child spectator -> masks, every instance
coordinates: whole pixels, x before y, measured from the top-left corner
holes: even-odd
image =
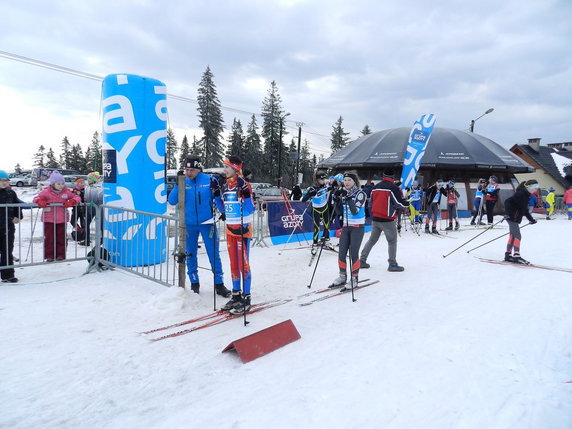
[[[12,266],[14,262],[13,255],[13,251],[15,235],[15,226],[20,220],[22,216],[18,207],[0,207],[0,267]],[[9,179],[9,175],[4,171],[0,169],[0,204],[16,204],[20,202],[15,192],[10,188]],[[19,281],[16,277],[14,268],[0,268],[1,278],[2,282],[14,283]]]
[[[66,231],[66,224],[69,220],[69,215],[67,208],[72,207],[81,202],[81,198],[65,187],[65,182],[63,176],[56,170],[50,175],[50,184],[36,196],[34,197],[33,202],[43,209],[42,220],[44,223],[44,259],[48,262],[52,262],[55,260],[64,260],[66,256],[66,246],[67,242]],[[58,206],[54,206],[54,204],[63,204]]]

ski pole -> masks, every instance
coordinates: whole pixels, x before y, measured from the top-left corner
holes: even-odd
[[[490,230],[495,226],[504,221],[504,216],[501,220],[485,229],[474,237],[459,246],[447,254],[442,256],[445,258],[475,239],[489,230]]]
[[[506,233],[501,235],[482,244],[467,251],[467,253],[469,253],[492,242],[497,240],[510,234],[510,232],[508,232]],[[521,229],[529,225],[531,225],[532,224],[528,223],[519,228]]]
[[[31,232],[30,242],[27,253],[25,261],[28,261],[28,259],[33,242],[33,238],[36,224],[39,216],[40,214],[40,210],[38,207],[38,211],[34,220]]]
[[[242,193],[241,191],[239,196],[240,200],[240,216],[241,220],[240,224],[241,238],[241,243],[240,247],[242,268],[241,271],[242,282],[243,300],[244,298],[244,288],[245,276],[244,269],[245,265],[244,258],[245,249],[244,234],[243,211],[243,206],[244,202]],[[244,303],[243,312],[244,326],[247,326],[248,323],[246,315],[247,311],[246,310],[246,303]]]
[[[316,271],[319,264],[320,259],[324,245],[324,242],[322,241],[318,255],[313,273],[309,284],[309,285],[306,287],[311,288]],[[335,214],[335,207],[332,207],[332,212],[329,219],[328,226],[330,225],[332,221]],[[319,230],[318,233],[319,235]]]
[[[290,241],[291,238],[295,231],[299,228],[302,233],[304,232],[302,226],[303,222],[303,218],[310,205],[308,205],[304,210],[302,213],[300,222],[295,221],[295,226],[294,224],[293,229],[287,240],[282,248],[278,253],[280,256],[284,250],[286,246]],[[294,214],[294,210],[292,210],[291,214]]]

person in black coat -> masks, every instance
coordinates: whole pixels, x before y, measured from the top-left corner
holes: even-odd
[[[504,261],[522,264],[529,264],[529,262],[523,259],[520,255],[520,249],[521,235],[519,225],[525,215],[531,224],[538,222],[533,218],[528,209],[528,204],[531,193],[538,189],[539,185],[537,181],[533,179],[520,183],[517,187],[515,193],[510,197],[506,199],[504,203],[507,222],[509,226],[509,236]]]
[[[14,264],[13,253],[15,234],[15,224],[19,222],[21,218],[21,210],[17,207],[0,207],[0,267],[10,266]],[[0,204],[16,204],[20,202],[15,192],[10,187],[8,174],[4,171],[0,170]],[[2,282],[9,282],[14,283],[19,280],[15,277],[15,268],[0,268]]]

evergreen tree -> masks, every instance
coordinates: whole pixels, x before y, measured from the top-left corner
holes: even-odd
[[[285,129],[285,119],[289,114],[284,111],[281,105],[281,100],[276,82],[272,81],[266,97],[263,101],[262,108],[262,114],[263,122],[261,135],[265,139],[264,146],[264,163],[266,176],[272,180],[278,178],[281,165],[283,172],[286,162],[287,152],[282,140],[287,133]],[[282,155],[281,159],[279,156],[280,152]]]
[[[178,144],[175,137],[174,133],[170,127],[167,131],[166,142],[166,169],[177,169],[177,161],[176,154],[178,150]]]
[[[67,137],[68,136],[65,136],[62,141],[60,146],[61,148],[60,160],[59,163],[61,168],[67,169],[71,168],[68,166],[73,163],[71,151],[72,147]]]
[[[48,168],[60,168],[60,166],[58,162],[54,153],[53,149],[50,147],[46,155],[46,160],[45,167]]]
[[[184,165],[187,158],[191,152],[190,153],[190,148],[188,143],[188,139],[186,135],[184,135],[180,148],[179,165],[175,168],[180,168]]]
[[[79,144],[75,144],[77,145],[72,146],[70,153],[70,161],[67,167],[68,169],[72,169],[84,173],[86,172],[86,159],[83,154],[83,150]]]
[[[350,138],[346,136],[350,135],[344,131],[342,124],[343,119],[341,115],[333,126],[333,130],[331,134],[331,149],[333,153],[334,153],[342,148],[347,144]]]
[[[218,99],[216,88],[213,79],[214,77],[208,65],[199,84],[197,102],[198,100],[199,126],[203,129],[204,135],[202,141],[204,157],[204,165],[207,167],[217,167],[222,165],[222,159],[224,152],[224,145],[220,138],[223,131],[223,119],[221,109],[221,105]]]
[[[41,144],[38,150],[34,156],[34,166],[37,167],[41,168],[45,167],[45,147]]]
[[[17,174],[21,174],[21,165],[18,163],[17,163],[14,169],[14,172]]]
[[[253,114],[247,128],[247,133],[244,142],[243,160],[246,167],[253,171],[255,176],[264,177],[264,163],[261,144],[261,138],[257,131],[258,127],[255,115]]]
[[[191,144],[190,153],[191,155],[195,155],[200,157],[200,158],[204,160],[203,152],[201,143],[202,139],[201,140],[197,140],[196,136],[193,136],[193,143]]]
[[[312,175],[314,170],[314,166],[312,164],[312,160],[310,154],[309,147],[307,139],[303,139],[305,140],[301,146],[299,168],[300,168],[299,172],[303,175],[302,183],[308,185],[312,184]]]
[[[227,148],[227,156],[233,155],[241,157],[244,162],[244,156],[245,140],[242,126],[241,121],[234,118],[233,123],[228,139],[229,144]]]
[[[85,171],[88,172],[95,171],[102,172],[102,149],[99,134],[96,130],[93,135],[92,140],[86,152],[86,166]]]
[[[362,130],[361,133],[363,136],[367,135],[372,134],[372,132],[369,126],[369,125],[366,124]]]

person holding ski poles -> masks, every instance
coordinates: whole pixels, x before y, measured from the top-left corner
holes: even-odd
[[[252,190],[250,185],[242,176],[242,160],[237,156],[229,156],[224,162],[224,171],[226,178],[220,189],[222,200],[216,200],[219,211],[226,217],[226,233],[227,245],[231,268],[232,284],[232,297],[221,309],[229,310],[231,314],[242,314],[248,312],[251,307],[251,274],[249,262],[249,254],[252,235],[252,224],[255,207],[252,197]]]
[[[411,223],[415,223],[417,224],[421,223],[420,216],[419,218],[421,207],[421,200],[423,196],[423,191],[418,182],[419,181],[414,181],[411,188],[406,195],[407,200],[410,204],[409,208],[410,212],[410,217]]]
[[[520,251],[521,235],[519,225],[525,215],[531,224],[537,223],[528,210],[528,204],[530,195],[540,187],[536,180],[532,179],[525,182],[521,182],[517,187],[514,195],[506,199],[504,203],[505,211],[505,218],[509,226],[509,235],[504,261],[520,264],[530,264],[520,256]]]
[[[315,254],[318,246],[321,224],[323,224],[324,228],[322,239],[325,242],[329,240],[329,230],[331,218],[330,209],[330,187],[326,186],[327,174],[316,172],[314,176],[314,184],[310,186],[301,201],[305,202],[311,199],[313,225],[314,229],[313,237],[312,254]]]
[[[478,224],[482,226],[483,208],[483,201],[485,185],[485,179],[480,178],[478,184],[473,202],[474,214],[470,223],[472,225],[476,225],[476,220],[478,216]]]
[[[230,296],[230,291],[225,287],[221,260],[219,253],[219,241],[217,229],[215,223],[214,211],[215,197],[211,188],[211,177],[202,171],[203,167],[198,156],[187,156],[185,163],[185,217],[186,239],[186,253],[187,271],[191,284],[191,290],[198,294],[200,290],[200,282],[198,272],[198,260],[197,256],[199,233],[204,242],[211,267],[214,274],[215,292],[219,295],[225,297]],[[178,190],[178,185],[175,185],[168,196],[168,204],[175,205],[179,203]]]
[[[453,221],[455,221],[455,230],[458,230],[460,226],[458,221],[457,212],[458,199],[460,196],[459,192],[456,190],[454,181],[450,180],[445,189],[446,193],[447,201],[447,208],[449,224],[446,228],[447,231],[453,230]]]
[[[368,256],[372,248],[377,242],[383,231],[388,244],[388,271],[397,272],[404,271],[404,268],[398,264],[396,258],[398,233],[396,220],[399,208],[404,209],[408,207],[409,203],[402,197],[402,193],[398,186],[394,183],[394,171],[391,169],[386,169],[383,173],[383,177],[381,181],[375,185],[372,191],[371,201],[372,214],[371,233],[369,238],[361,252],[360,261],[361,268],[368,268],[371,266],[367,262]]]
[[[486,186],[485,201],[487,220],[489,226],[493,225],[494,216],[493,212],[496,204],[498,200],[500,190],[500,186],[497,182],[497,177],[493,175],[489,177],[489,182]]]
[[[339,249],[338,260],[339,276],[333,282],[331,287],[342,287],[341,291],[345,291],[351,287],[346,287],[347,281],[347,266],[346,259],[349,251],[350,257],[350,266],[351,286],[355,288],[358,284],[358,277],[360,265],[359,251],[364,235],[366,194],[359,187],[359,178],[356,172],[350,171],[343,174],[343,186],[335,191],[333,195],[334,209],[342,220],[341,226],[342,226],[339,242]]]
[[[443,179],[438,179],[435,183],[427,189],[425,193],[426,197],[427,214],[426,219],[425,229],[425,233],[439,234],[436,227],[437,221],[440,205],[441,196],[446,194],[443,183]],[[432,221],[432,227],[431,232],[429,225],[430,221]]]

